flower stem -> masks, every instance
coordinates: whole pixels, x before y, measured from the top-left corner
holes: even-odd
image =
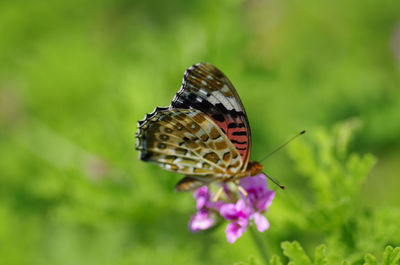
[[[257,248],[264,261],[265,264],[268,265],[269,263],[269,256],[264,243],[259,235],[259,233],[255,230],[254,226],[250,226],[249,229],[249,231],[253,240],[253,241]]]

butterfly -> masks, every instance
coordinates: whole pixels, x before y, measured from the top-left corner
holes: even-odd
[[[139,152],[139,160],[156,163],[166,170],[187,175],[176,184],[175,191],[189,191],[217,180],[222,183],[237,182],[242,178],[256,175],[262,171],[263,167],[259,162],[249,162],[251,143],[251,134],[250,127],[246,113],[238,94],[229,79],[218,69],[214,65],[207,63],[197,63],[186,70],[181,87],[168,107],[156,107],[152,113],[146,115],[144,119],[138,122],[138,130],[136,134],[137,142],[136,148]]]

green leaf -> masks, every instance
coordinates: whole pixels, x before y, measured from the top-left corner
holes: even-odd
[[[281,243],[281,246],[283,250],[283,254],[288,257],[289,260],[288,265],[324,265],[333,264],[331,261],[329,264],[326,254],[326,246],[323,244],[315,248],[314,257],[314,262],[312,263],[309,257],[305,252],[300,244],[296,241],[290,242],[286,241]],[[384,260],[382,265],[398,265],[398,261],[400,260],[400,247],[394,248],[389,246],[385,248],[384,256]],[[371,254],[367,253],[364,257],[364,265],[378,265],[375,257]],[[270,265],[282,265],[281,259],[277,255],[273,255],[270,261]],[[350,265],[351,263],[347,260],[343,260],[340,265]],[[249,265],[254,265],[259,264],[249,258]],[[350,256],[351,257],[346,257],[350,260],[354,260],[354,257]]]
[[[367,253],[364,258],[365,262],[364,265],[377,265],[376,259],[375,256],[371,255],[372,254]]]
[[[383,265],[396,265],[400,258],[400,247],[396,247],[394,250],[392,246],[388,246],[385,248]]]
[[[271,259],[270,260],[270,265],[282,265],[282,263],[279,256],[277,255],[273,255]]]
[[[261,265],[261,264],[258,260],[253,257],[251,257],[250,256],[248,265]]]
[[[326,265],[328,264],[326,256],[326,249],[325,245],[319,245],[315,250],[315,256],[314,265]]]
[[[290,261],[289,264],[296,265],[311,265],[311,263],[310,259],[306,254],[301,246],[297,241],[293,241],[292,243],[288,242],[282,242],[281,246],[283,250],[283,254],[288,257]]]

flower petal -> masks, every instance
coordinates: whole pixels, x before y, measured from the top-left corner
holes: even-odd
[[[255,223],[259,232],[263,232],[268,229],[270,225],[266,217],[261,214],[257,212],[253,214],[254,221]]]
[[[209,212],[205,211],[200,211],[198,212],[192,216],[190,221],[189,222],[189,229],[193,232],[197,232],[201,230],[205,230],[209,228],[213,225],[215,220],[214,219]]]
[[[261,174],[257,174],[259,175],[244,178],[240,180],[240,185],[246,190],[248,194],[246,198],[247,202],[258,211],[266,211],[268,206],[272,203],[272,199],[274,198],[275,192],[268,189],[268,184],[265,175]]]
[[[242,199],[240,199],[236,202],[235,207],[237,212],[246,212],[247,207],[245,201]]]
[[[228,220],[234,220],[238,218],[239,217],[237,209],[235,204],[224,204],[220,207],[219,211],[221,216]]]
[[[199,210],[203,208],[203,207],[210,208],[211,206],[210,198],[210,194],[207,186],[203,186],[201,187],[195,191],[193,195],[196,201],[196,209]]]
[[[261,173],[255,176],[252,176],[241,179],[239,184],[247,191],[250,189],[255,189],[258,191],[263,191],[264,189],[268,189],[268,183],[264,174]]]
[[[226,232],[227,241],[230,243],[234,243],[246,230],[246,226],[241,226],[236,222],[231,222],[233,223],[229,223],[227,227],[225,232]]]
[[[272,204],[272,201],[275,195],[275,192],[271,190],[267,190],[269,191],[265,191],[262,195],[255,203],[255,208],[259,211],[266,211],[268,207]]]

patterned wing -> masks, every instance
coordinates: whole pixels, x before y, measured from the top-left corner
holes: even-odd
[[[139,152],[139,158],[144,161],[157,163],[162,167],[167,170],[188,175],[189,178],[182,182],[182,186],[193,187],[194,182],[199,180],[203,182],[223,178],[230,178],[239,172],[243,165],[239,152],[217,125],[207,115],[196,109],[184,109],[156,108],[151,114],[147,114],[144,120],[140,121],[138,125],[139,128],[136,136],[138,140],[136,148]],[[189,180],[193,179],[192,184]]]
[[[242,103],[235,89],[229,80],[221,71],[211,64],[205,63],[200,63],[191,67],[185,72],[182,86],[171,103],[171,107],[185,109],[196,109],[208,115],[226,135],[231,142],[236,148],[241,156],[243,161],[243,166],[242,170],[245,170],[249,159],[251,144],[251,135],[249,123]]]

